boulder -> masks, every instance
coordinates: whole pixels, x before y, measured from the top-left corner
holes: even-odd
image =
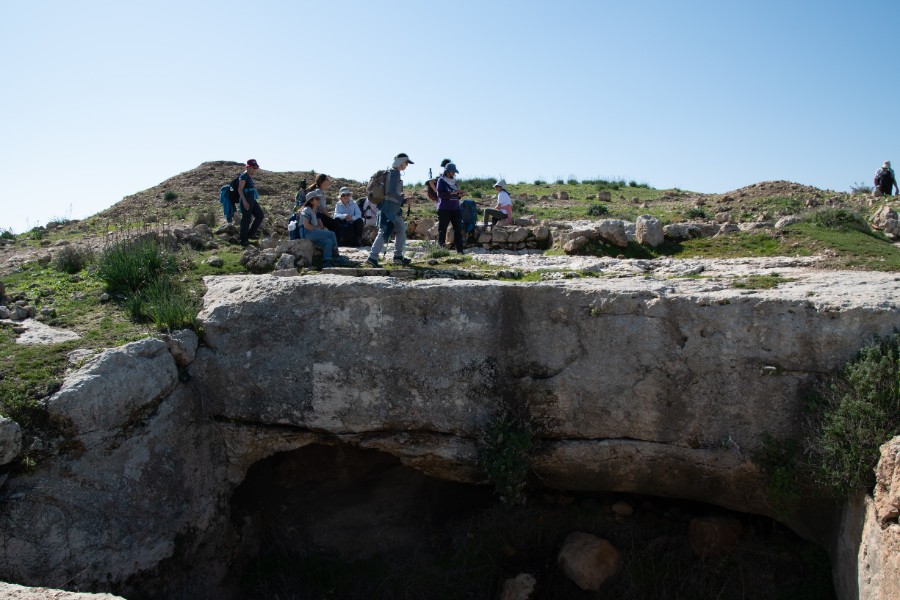
[[[249,246],[241,255],[240,263],[246,267],[251,273],[265,273],[272,270],[277,259],[275,252],[270,249],[261,251],[253,246]]]
[[[620,552],[608,541],[587,533],[579,532],[573,532],[568,535],[557,558],[557,563],[568,578],[584,591],[599,591],[605,581],[618,572],[620,565]]]
[[[632,506],[626,502],[622,501],[617,501],[612,505],[611,509],[614,514],[621,517],[629,516],[633,515],[634,510]]]
[[[775,223],[774,227],[777,229],[781,229],[790,225],[798,223],[802,221],[802,217],[795,215],[789,215],[781,218]]]
[[[21,451],[22,437],[20,426],[14,420],[0,416],[0,466],[7,464],[16,458]]]
[[[569,255],[580,255],[585,251],[589,243],[589,239],[585,236],[579,236],[566,242],[563,247],[564,252]]]
[[[208,258],[205,262],[210,266],[217,268],[224,266],[224,262],[222,258],[218,256],[214,255]]]
[[[292,254],[283,253],[276,262],[274,268],[277,271],[279,271],[291,269],[295,269],[295,265],[296,259]]]
[[[699,556],[720,555],[733,549],[739,541],[742,533],[742,526],[740,521],[732,517],[709,516],[693,518],[690,522],[688,530],[688,541],[693,552]]]
[[[880,459],[876,471],[876,484],[874,490],[874,502],[878,523],[884,528],[897,523],[900,516],[900,437],[896,437],[882,445],[880,449]]]
[[[62,388],[47,401],[47,408],[50,415],[68,420],[72,424],[74,434],[86,444],[91,444],[116,435],[132,421],[140,417],[141,412],[160,400],[174,388],[178,381],[178,370],[167,343],[160,339],[148,338],[105,352],[90,360],[79,371],[67,378]]]
[[[628,240],[624,221],[615,219],[607,219],[599,222],[594,228],[594,234],[600,240],[612,245],[623,248],[628,247]]]
[[[559,190],[553,193],[553,198],[557,200],[568,200],[569,196],[567,192],[563,190]]]
[[[739,226],[735,224],[731,223],[723,223],[720,227],[718,232],[713,237],[721,236],[740,231],[741,230]]]
[[[0,306],[0,319],[10,319],[12,314],[9,308],[5,306],[1,305]]]
[[[199,342],[199,338],[195,332],[188,329],[184,329],[160,337],[167,343],[170,352],[179,367],[183,368],[190,364],[194,360]]]
[[[722,224],[727,223],[731,220],[731,212],[720,212],[715,215],[714,219],[716,223]]]
[[[650,215],[642,215],[637,218],[635,225],[635,238],[638,243],[652,247],[656,247],[663,243],[664,239],[663,227],[660,221],[656,218]]]
[[[533,596],[537,581],[531,574],[525,573],[521,573],[513,578],[507,579],[504,583],[501,591],[500,600],[530,600]]]
[[[315,250],[314,244],[309,240],[293,240],[283,241],[277,245],[274,251],[276,256],[281,256],[286,253],[296,257],[295,265],[298,267],[309,266],[313,265],[313,258]]]
[[[881,446],[881,457],[876,470],[876,484],[874,497],[865,497],[863,526],[858,552],[850,558],[859,557],[858,570],[858,596],[860,600],[894,600],[900,597],[900,524],[898,520],[898,505],[900,501],[900,475],[900,435]]]
[[[551,233],[549,227],[544,226],[540,226],[534,230],[534,235],[537,241],[541,242],[551,239]]]
[[[721,230],[719,224],[711,224],[691,222],[689,223],[680,223],[667,225],[663,229],[665,238],[676,242],[685,241],[696,238],[707,237],[712,237]]]
[[[486,229],[481,231],[477,240],[479,244],[489,244],[492,240],[492,232]]]
[[[209,226],[203,223],[194,226],[193,231],[199,235],[208,237],[212,235],[212,232]]]
[[[883,230],[885,228],[887,221],[898,221],[898,213],[889,205],[885,204],[871,216],[870,220],[874,228]]]
[[[434,219],[427,218],[423,218],[417,224],[414,232],[417,237],[424,239],[429,239],[429,232],[435,224]]]
[[[529,232],[526,228],[520,227],[515,227],[509,231],[507,242],[510,244],[524,242],[528,238]]]
[[[542,195],[539,197],[539,201],[544,202],[548,202],[551,200],[550,196],[546,195]]]
[[[610,202],[612,201],[612,193],[609,191],[601,191],[597,194],[597,198],[599,201]]]
[[[500,226],[495,226],[491,232],[492,238],[492,243],[497,244],[502,244],[508,242],[510,233],[510,229]]]

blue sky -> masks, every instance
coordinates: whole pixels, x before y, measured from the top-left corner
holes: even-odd
[[[257,159],[264,170],[315,170],[362,181],[401,151],[414,158],[406,180],[421,181],[443,156],[454,158],[462,176],[503,176],[508,180],[617,177],[708,193],[723,192],[762,180],[785,179],[838,191],[870,179],[883,160],[898,160],[893,109],[900,95],[893,30],[900,26],[900,1],[709,2],[531,1],[380,2],[332,0],[325,2],[72,2],[32,0],[6,11],[0,47],[6,60],[0,106],[4,115],[5,208],[0,226],[19,232],[55,217],[83,218],[205,161]]]

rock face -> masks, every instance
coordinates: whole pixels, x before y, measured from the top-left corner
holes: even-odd
[[[34,473],[11,476],[0,490],[0,577],[28,584],[139,592],[141,598],[226,597],[218,590],[240,545],[240,526],[229,519],[229,498],[252,465],[268,457],[312,444],[346,444],[393,454],[405,465],[440,478],[468,482],[485,480],[477,465],[477,439],[503,406],[527,406],[542,436],[541,451],[531,457],[531,467],[545,485],[559,489],[620,491],[698,500],[741,511],[775,514],[765,494],[765,478],[751,459],[767,433],[778,440],[797,437],[805,389],[821,374],[836,370],[873,336],[891,333],[897,321],[900,284],[891,276],[872,276],[863,291],[822,286],[810,297],[809,285],[754,292],[710,286],[702,280],[593,279],[521,283],[477,281],[362,279],[323,275],[314,278],[234,276],[208,278],[205,308],[199,317],[205,340],[193,360],[179,345],[149,338],[89,358],[46,404],[66,435],[53,443],[59,457],[39,463]],[[814,506],[788,524],[806,536],[821,540],[831,525]],[[456,352],[434,343],[451,335]],[[177,358],[187,376],[180,382]]]
[[[14,420],[0,416],[0,466],[5,465],[10,462],[18,455],[21,450],[22,438],[20,426]]]
[[[900,435],[881,447],[881,458],[876,471],[877,479],[874,498],[866,498],[866,511],[859,553],[859,600],[892,600],[900,597],[900,524],[897,519],[900,514]]]
[[[119,596],[115,596],[108,594],[95,594],[68,592],[60,590],[43,588],[30,588],[17,585],[0,582],[0,597],[9,600],[124,600]]]

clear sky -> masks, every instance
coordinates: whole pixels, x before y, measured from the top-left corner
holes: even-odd
[[[503,176],[508,180],[617,177],[702,192],[724,192],[762,180],[785,179],[838,191],[871,179],[883,160],[900,161],[895,107],[900,95],[897,64],[900,1],[609,1],[605,0],[401,2],[363,0],[218,2],[6,1],[0,49],[5,60],[1,100],[5,176],[1,226],[18,232],[56,217],[83,218],[205,161],[257,159],[264,170],[314,170],[361,181],[404,151],[415,161],[405,180],[419,181],[446,156],[455,159],[461,176]]]

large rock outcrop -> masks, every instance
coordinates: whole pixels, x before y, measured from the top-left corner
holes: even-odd
[[[546,485],[575,490],[617,490],[700,500],[743,511],[774,515],[764,490],[764,476],[750,458],[767,434],[782,440],[798,436],[804,391],[820,376],[838,368],[875,335],[888,333],[897,325],[899,283],[891,276],[867,274],[864,292],[815,281],[786,282],[774,290],[748,292],[698,280],[595,279],[535,284],[437,280],[399,282],[384,278],[232,276],[208,279],[202,322],[205,345],[193,352],[191,335],[176,344],[147,339],[90,359],[46,404],[68,437],[53,442],[60,456],[40,463],[34,473],[11,476],[0,492],[0,576],[22,583],[110,590],[138,597],[224,597],[216,586],[225,579],[239,543],[241,524],[229,521],[229,497],[256,461],[314,443],[346,443],[391,453],[407,465],[448,480],[483,481],[476,464],[478,436],[504,406],[528,412],[542,441],[530,465]],[[825,541],[832,525],[817,512],[789,524],[807,537]]]

